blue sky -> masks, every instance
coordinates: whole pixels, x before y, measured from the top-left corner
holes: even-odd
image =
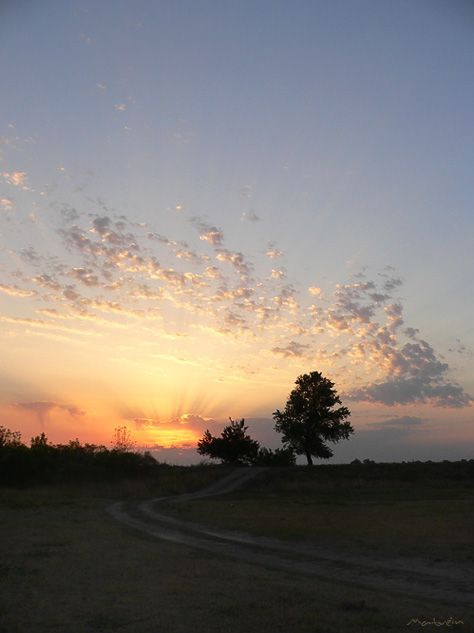
[[[472,324],[474,113],[474,11],[468,2],[183,2],[4,2],[0,11],[3,90],[0,106],[1,312],[6,327],[1,342],[5,361],[3,404],[5,421],[14,419],[26,434],[45,423],[54,437],[73,432],[83,438],[110,435],[109,419],[151,431],[141,440],[171,445],[181,443],[167,428],[201,430],[230,416],[264,420],[256,431],[271,444],[271,412],[282,405],[297,375],[318,368],[331,375],[350,402],[355,426],[400,419],[398,427],[428,430],[434,456],[472,445],[474,328]],[[416,452],[416,431],[404,432],[393,458]],[[178,386],[180,362],[189,364],[187,397]],[[31,368],[46,353],[53,361],[42,378]],[[85,313],[92,324],[89,339],[101,338],[95,347],[85,341]],[[67,389],[57,386],[66,364],[70,375]],[[86,380],[97,355],[97,380]],[[131,261],[130,246],[133,242],[142,259]],[[94,248],[83,244],[91,235],[98,240]],[[271,317],[260,317],[269,306],[277,307]],[[393,425],[386,425],[386,437],[393,437]]]

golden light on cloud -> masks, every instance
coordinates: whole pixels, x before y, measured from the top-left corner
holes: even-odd
[[[1,199],[0,197],[0,207],[7,211],[11,211],[13,208],[13,200],[10,198],[6,197],[2,197]]]
[[[178,447],[186,447],[195,446],[201,435],[201,433],[193,429],[180,426],[163,424],[163,425],[145,428],[140,431],[140,436],[146,444],[152,443],[165,448]]]

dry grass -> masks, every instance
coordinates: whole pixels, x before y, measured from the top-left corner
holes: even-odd
[[[33,490],[1,492],[0,559],[0,633],[92,633],[97,632],[152,633],[244,633],[248,632],[275,633],[372,633],[404,631],[410,618],[462,618],[467,626],[458,628],[467,631],[474,621],[473,613],[407,597],[366,590],[256,566],[150,538],[123,527],[106,514],[104,509],[111,499],[126,496],[147,496],[148,487],[129,482],[114,488],[45,488]],[[225,499],[214,499],[215,509],[224,508],[224,516],[239,521],[239,513],[244,508],[265,517],[265,525],[271,525],[272,518],[266,515],[271,507],[285,507],[268,497],[264,506],[254,500],[234,497],[232,508]],[[296,507],[287,508],[281,515],[296,515]],[[317,512],[310,508],[313,518]]]
[[[300,541],[305,540],[350,549],[365,548],[392,556],[409,556],[414,555],[447,560],[474,560],[474,542],[472,536],[474,521],[474,487],[451,482],[427,481],[408,482],[375,480],[335,481],[318,478],[318,472],[311,481],[304,472],[299,486],[297,477],[286,482],[278,478],[272,483],[267,474],[261,483],[245,491],[229,495],[222,499],[212,498],[197,500],[187,504],[169,508],[171,512],[185,519],[255,534]]]

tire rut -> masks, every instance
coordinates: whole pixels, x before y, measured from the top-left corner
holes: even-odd
[[[292,573],[299,573],[351,585],[411,595],[450,605],[472,605],[474,601],[474,567],[465,565],[462,570],[453,565],[445,565],[435,569],[423,561],[412,559],[381,559],[374,555],[351,554],[311,544],[293,544],[266,537],[259,537],[239,532],[227,531],[178,519],[163,512],[163,502],[184,503],[190,500],[229,493],[241,487],[266,469],[260,468],[241,468],[198,492],[171,497],[162,497],[139,502],[118,502],[106,508],[110,515],[128,527],[156,538],[207,551],[219,556],[232,557],[251,563]]]

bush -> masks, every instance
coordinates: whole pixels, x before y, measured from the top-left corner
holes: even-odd
[[[296,457],[293,451],[289,448],[279,448],[274,451],[264,447],[260,447],[257,455],[253,463],[255,465],[259,466],[282,467],[294,466],[296,462]]]

